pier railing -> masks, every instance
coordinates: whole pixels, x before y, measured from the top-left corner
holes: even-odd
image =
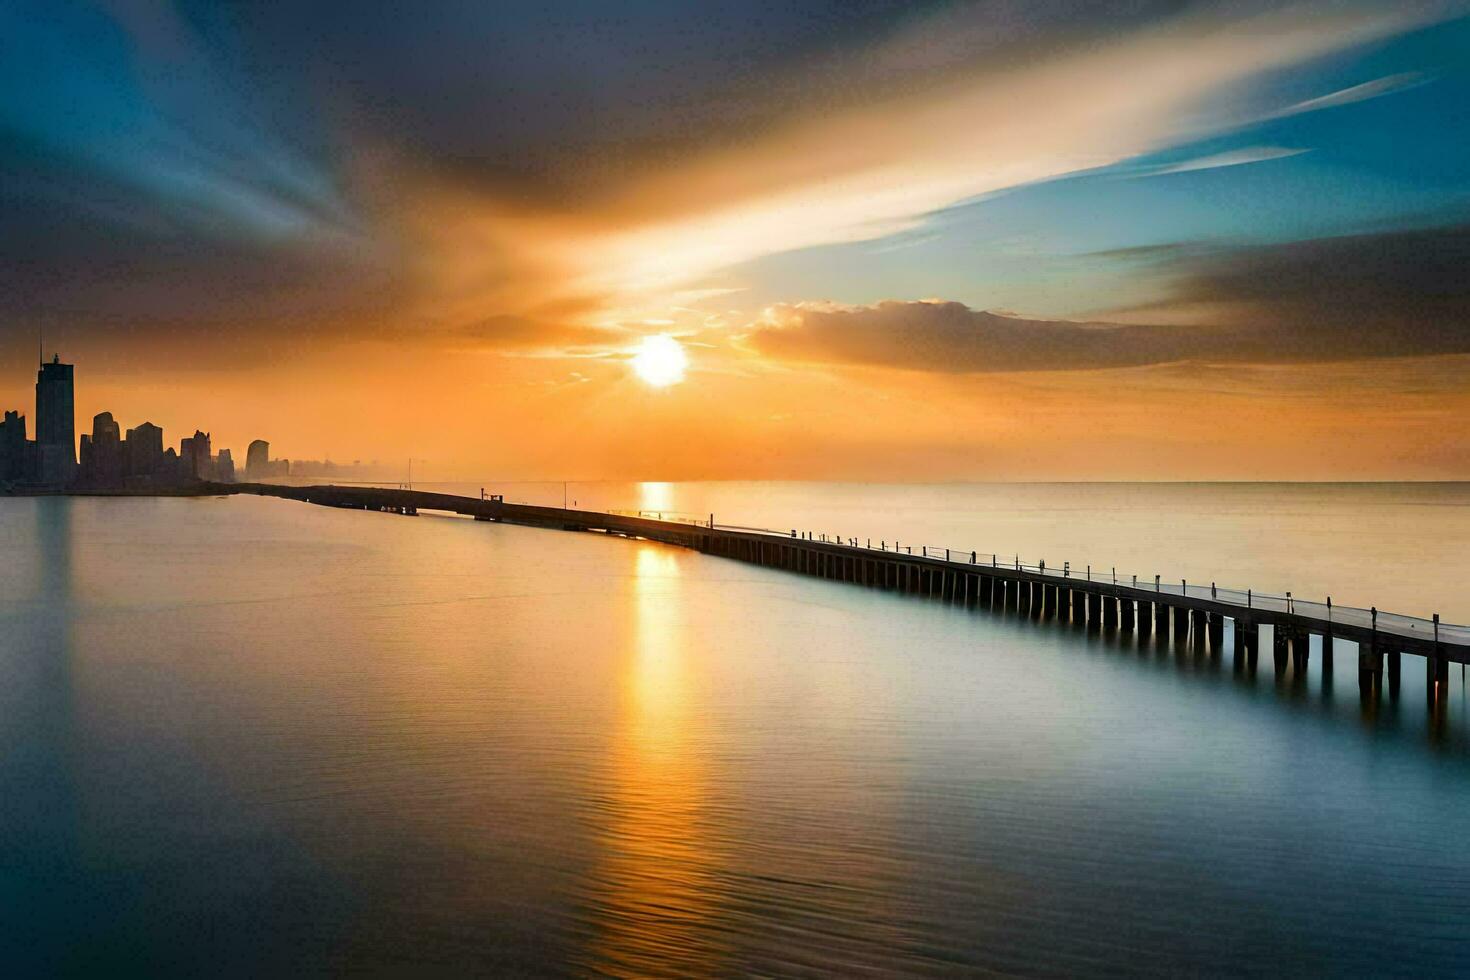
[[[710,527],[709,516],[669,510],[647,509],[634,510],[620,509],[610,509],[598,512],[611,515],[684,524],[701,527]]]
[[[1157,575],[1141,576],[1120,572],[1116,568],[1028,561],[1017,555],[882,539],[860,538],[828,532],[774,529],[714,523],[716,529],[755,533],[870,552],[925,559],[977,571],[987,568],[1027,573],[1060,582],[1121,587],[1156,593],[1162,597],[1208,599],[1227,605],[1273,613],[1300,615],[1345,625],[1460,644],[1470,643],[1470,626],[1373,609],[1333,603],[1329,596],[1321,600],[1307,599],[1290,593],[1280,594],[1221,586],[1213,582],[1168,581]]]

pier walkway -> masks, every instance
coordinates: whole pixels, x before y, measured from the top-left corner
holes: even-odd
[[[1319,637],[1324,669],[1331,666],[1335,639],[1357,644],[1360,684],[1376,690],[1385,674],[1396,689],[1403,653],[1423,657],[1431,699],[1445,695],[1450,662],[1470,663],[1470,627],[1390,613],[1196,583],[1143,579],[1004,559],[997,555],[851,538],[840,540],[809,531],[777,531],[680,520],[663,520],[641,515],[545,507],[414,490],[355,486],[285,486],[266,484],[217,485],[220,492],[268,495],[336,507],[415,515],[423,509],[540,528],[599,532],[678,545],[722,557],[855,584],[971,605],[1013,609],[1036,618],[1055,618],[1094,628],[1163,636],[1217,652],[1223,647],[1225,620],[1232,620],[1233,649],[1254,664],[1262,626],[1271,626],[1273,653],[1279,667],[1289,659],[1300,670],[1306,667],[1311,634]]]

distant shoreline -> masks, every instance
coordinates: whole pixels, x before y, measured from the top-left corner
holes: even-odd
[[[233,495],[240,492],[229,485],[219,484],[203,484],[196,486],[138,489],[125,488],[105,489],[21,489],[0,493],[0,497],[190,497]]]
[[[645,483],[732,485],[742,484],[925,487],[997,486],[1010,487],[1091,486],[1228,487],[1277,486],[1312,487],[1389,487],[1393,486],[1444,487],[1470,486],[1470,479],[1419,480],[1104,480],[984,480],[896,481],[841,479],[749,479],[640,480],[626,479],[548,480],[497,480],[492,486],[633,485]],[[346,481],[338,483],[322,477],[320,482],[201,484],[196,486],[140,489],[123,488],[67,489],[25,489],[0,490],[0,497],[189,497],[260,494],[259,487],[298,489],[339,486],[364,488],[391,489],[395,481]],[[482,481],[462,480],[415,480],[415,487],[469,486]]]

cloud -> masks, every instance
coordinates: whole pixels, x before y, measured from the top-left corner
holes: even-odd
[[[1267,146],[1238,149],[1144,169],[1128,173],[1127,176],[1156,176],[1238,166],[1286,158],[1306,153],[1307,149]]]
[[[499,351],[532,353],[565,352],[570,350],[602,352],[613,346],[626,346],[636,335],[624,329],[540,320],[512,315],[494,315],[472,324],[448,328],[444,333],[448,338]]]
[[[1267,119],[1281,118],[1364,101],[1417,87],[1427,83],[1432,79],[1420,72],[1404,72],[1352,86],[1318,97],[1296,103],[1268,115]]]
[[[888,301],[869,306],[802,304],[774,307],[752,326],[745,343],[763,355],[780,360],[883,367],[947,374],[1086,370],[1187,362],[1275,364],[1470,353],[1470,283],[1462,273],[1470,264],[1470,225],[1446,228],[1324,239],[1261,247],[1208,250],[1181,246],[1173,272],[1179,278],[1171,300],[1143,311],[1153,323],[1089,323],[1019,318],[942,301]],[[1186,325],[1170,320],[1183,310],[1210,309],[1213,321]]]
[[[1219,325],[1265,332],[1280,360],[1326,360],[1470,352],[1470,280],[1464,273],[1470,266],[1470,224],[1317,239],[1273,245],[1200,252],[1182,261],[1176,272],[1180,276],[1170,298],[1149,312],[1166,321],[1177,307],[1208,307]]]
[[[304,151],[298,127],[303,125],[293,103],[266,104],[259,95],[269,87],[240,67],[233,51],[210,45],[173,4],[139,0],[92,9],[85,4],[7,4],[0,12],[0,167],[8,178],[39,177],[27,183],[66,187],[78,200],[90,200],[97,190],[123,197],[150,222],[201,237],[231,236],[261,242],[293,240],[312,235],[351,236],[363,230],[329,164]]]
[[[800,304],[769,309],[747,338],[748,346],[769,357],[785,360],[884,367],[949,374],[1081,370],[1128,367],[1212,356],[1218,351],[1225,331],[1155,325],[1133,325],[1032,319],[973,309],[958,302],[932,301],[885,301],[872,306],[846,307],[818,304]]]
[[[764,255],[822,245],[876,239],[915,229],[932,212],[986,193],[1118,162],[1174,143],[1202,124],[1191,114],[1206,97],[1241,80],[1403,29],[1418,12],[1346,7],[1322,11],[1295,9],[1252,17],[1184,16],[1085,46],[1038,49],[1029,60],[991,65],[980,63],[938,85],[822,115],[790,120],[744,140],[676,159],[631,177],[575,215],[525,210],[455,192],[427,213],[426,246],[452,256],[453,271],[441,284],[447,294],[460,279],[483,283],[475,263],[518,261],[512,293],[539,279],[551,290],[616,297],[631,305]],[[517,297],[493,288],[466,302],[512,303]]]
[[[76,330],[187,333],[200,344],[237,349],[245,332],[273,338],[396,336],[418,328],[425,341],[527,349],[527,330],[542,329],[548,346],[588,339],[570,332],[667,316],[671,297],[766,255],[832,243],[871,240],[918,228],[932,212],[986,193],[1126,160],[1211,130],[1197,107],[1239,82],[1443,17],[1443,4],[1239,4],[1217,9],[1144,2],[1121,20],[1081,4],[944,6],[936,12],[829,2],[797,15],[731,2],[688,8],[620,6],[615,17],[531,7],[433,7],[406,19],[354,5],[350,17],[328,5],[258,4],[229,17],[141,2],[121,22],[95,11],[55,18],[24,17],[0,38],[0,80],[16,73],[0,98],[0,203],[8,225],[0,247],[0,313],[10,324],[64,316]]]

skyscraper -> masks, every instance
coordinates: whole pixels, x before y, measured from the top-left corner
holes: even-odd
[[[184,463],[186,475],[197,479],[206,480],[213,479],[213,458],[209,433],[197,430],[194,435],[181,440],[179,456]]]
[[[36,435],[41,481],[50,484],[66,484],[72,479],[77,463],[74,418],[74,365],[60,363],[59,355],[54,355],[52,362],[40,364],[36,387]]]
[[[125,449],[127,476],[148,476],[158,473],[162,469],[164,457],[163,440],[163,429],[148,422],[144,422],[135,428],[128,430],[125,442]]]
[[[98,485],[113,486],[121,482],[124,471],[123,453],[120,427],[110,412],[102,412],[94,417],[91,439],[91,465],[86,477]]]
[[[246,479],[258,479],[269,475],[269,441],[258,439],[251,442],[247,448],[246,465]]]

